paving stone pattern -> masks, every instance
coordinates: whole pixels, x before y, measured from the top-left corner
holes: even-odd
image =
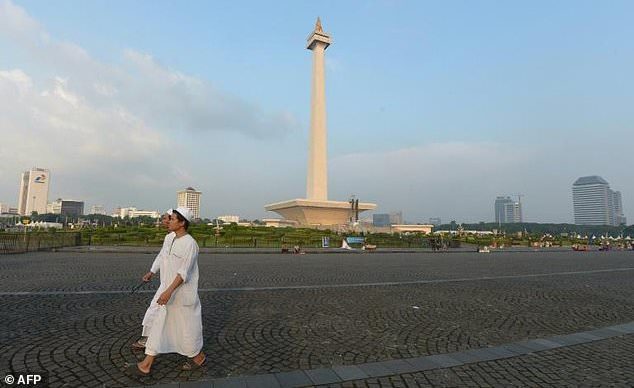
[[[125,293],[77,293],[82,292],[131,290],[152,262],[152,254],[58,252],[0,256],[0,372],[49,371],[51,386],[123,386],[196,382],[208,387],[210,379],[237,376],[253,376],[286,372],[284,379],[302,378],[292,371],[315,370],[325,377],[333,368],[393,360],[395,367],[403,359],[477,349],[531,339],[552,337],[634,321],[634,254],[630,252],[528,252],[484,255],[473,253],[443,254],[419,253],[378,254],[250,255],[201,254],[201,288],[213,289],[258,287],[315,286],[310,288],[273,290],[217,290],[201,293],[205,347],[210,361],[205,369],[189,372],[178,370],[185,358],[174,354],[158,357],[151,377],[136,378],[125,371],[125,365],[143,357],[129,348],[140,332],[140,323],[151,296],[152,284],[132,296]],[[561,370],[564,377],[556,381],[592,381],[587,373],[599,381],[632,382],[632,336],[624,337],[540,352],[529,356],[443,368],[430,371],[359,380],[354,368],[341,369],[350,379],[346,386],[470,385],[480,381],[499,386],[541,381],[522,369],[523,360]],[[602,363],[582,367],[593,348],[607,360],[620,359],[624,365],[611,381],[602,372],[590,372]],[[467,278],[475,280],[437,283],[364,286],[353,284]],[[503,277],[569,272],[554,276]],[[337,284],[350,284],[341,288],[319,287]],[[575,273],[571,272],[605,270],[605,272]],[[257,384],[270,379],[260,376]],[[32,295],[19,292],[43,292]]]
[[[348,388],[385,387],[555,387],[617,387],[628,388],[634,385],[634,356],[634,334],[629,336],[535,353],[524,356],[471,364],[450,368],[427,370],[422,372],[391,375],[378,378],[370,378],[332,384],[316,385],[320,387],[344,387]]]

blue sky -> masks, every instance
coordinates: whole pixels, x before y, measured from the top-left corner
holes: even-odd
[[[16,204],[20,171],[35,165],[51,169],[51,196],[83,199],[89,204],[161,209],[173,206],[177,189],[191,185],[203,191],[203,216],[235,214],[248,218],[273,217],[263,209],[263,204],[304,196],[310,86],[311,56],[304,43],[318,15],[335,42],[326,52],[330,199],[346,200],[351,194],[379,205],[378,212],[402,211],[409,222],[426,222],[429,217],[472,222],[492,220],[495,195],[521,193],[527,222],[572,222],[571,185],[578,176],[601,174],[621,194],[630,224],[634,218],[634,191],[631,163],[634,49],[631,2],[379,1],[316,2],[18,1],[0,1],[0,130],[5,140],[0,147],[0,202]]]

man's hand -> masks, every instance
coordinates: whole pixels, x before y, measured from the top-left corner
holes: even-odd
[[[154,273],[150,271],[151,272],[146,273],[142,278],[143,281],[145,282],[149,282],[152,278],[154,274]]]
[[[167,303],[171,297],[173,291],[167,290],[160,295],[157,301],[157,302],[159,305],[163,305],[167,304]]]

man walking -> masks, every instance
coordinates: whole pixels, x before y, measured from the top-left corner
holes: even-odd
[[[155,259],[153,263],[149,273],[145,275],[142,279],[146,283],[150,281],[154,273],[158,272],[161,255],[168,250],[174,236],[174,232],[169,232],[164,239],[163,245],[161,250]],[[160,223],[161,228],[169,229],[169,220],[173,210],[169,209],[161,216]],[[131,345],[134,350],[144,350],[147,339],[147,335],[143,334],[142,337]]]
[[[142,278],[148,282],[159,270],[161,283],[143,319],[143,336],[148,337],[145,346],[145,359],[136,365],[136,372],[145,375],[149,374],[155,358],[160,353],[178,353],[191,358],[183,366],[184,371],[201,367],[206,359],[203,349],[201,305],[198,294],[198,280],[199,274],[197,261],[199,248],[196,242],[187,231],[192,218],[192,212],[183,206],[171,211],[168,227],[170,234],[166,236],[163,248],[155,260],[150,271]]]

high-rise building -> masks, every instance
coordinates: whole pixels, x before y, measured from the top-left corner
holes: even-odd
[[[627,224],[625,215],[623,214],[622,197],[620,191],[614,191],[613,194],[614,218],[615,216],[615,225],[619,226],[620,225],[625,225]]]
[[[400,212],[395,212],[387,214],[388,213],[381,213],[373,214],[373,218],[372,225],[379,227],[384,227],[394,225],[400,225],[404,224],[404,221],[402,211],[398,211]]]
[[[373,225],[377,227],[386,227],[390,226],[390,214],[384,213],[386,214],[373,214]]]
[[[519,223],[523,222],[521,202],[517,201],[513,201],[510,197],[498,196],[495,201],[494,207],[495,215],[495,222],[499,224],[508,223]]]
[[[19,197],[18,200],[18,213],[21,215],[31,215],[32,212],[36,212],[39,214],[45,214],[47,211],[48,197],[50,178],[50,174],[49,170],[40,168],[33,168],[22,173]]]
[[[74,217],[82,216],[84,212],[84,202],[75,200],[64,200],[59,198],[54,202],[47,204],[47,213],[55,214],[59,214],[67,216]]]
[[[177,192],[177,207],[185,207],[192,211],[194,219],[200,218],[200,199],[202,192],[198,191],[191,187],[189,187],[183,190]]]
[[[617,226],[625,223],[626,221],[623,211],[621,195],[620,191],[612,191],[609,186],[609,183],[600,176],[585,176],[577,179],[573,184],[572,189],[575,224],[580,225],[610,225]]]

